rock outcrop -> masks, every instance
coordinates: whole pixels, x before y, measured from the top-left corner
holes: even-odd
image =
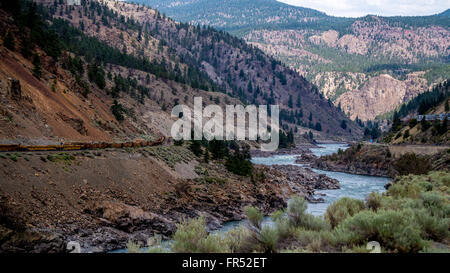
[[[315,173],[310,169],[292,165],[273,165],[269,167],[270,172],[265,172],[269,179],[274,181],[275,183],[286,182],[294,192],[298,195],[303,197],[310,202],[316,203],[319,202],[323,202],[323,199],[319,198],[319,199],[314,198],[315,190],[336,189],[340,189],[339,183],[337,180],[330,178],[325,175]]]

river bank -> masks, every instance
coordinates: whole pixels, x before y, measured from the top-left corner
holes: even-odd
[[[448,149],[441,147],[430,147],[429,153],[425,153],[419,149],[415,150],[413,146],[374,145],[362,144],[354,144],[347,149],[338,149],[335,153],[326,155],[303,154],[296,159],[296,163],[309,165],[310,167],[322,170],[342,172],[361,175],[388,177],[393,178],[398,175],[415,174],[424,174],[430,171],[437,170],[449,170],[450,154]]]
[[[287,200],[295,193],[312,202],[321,202],[320,196],[316,196],[316,190],[340,187],[337,181],[303,168],[255,166],[255,177],[243,177],[229,172],[222,163],[213,161],[207,163],[193,155],[187,147],[161,146],[157,147],[75,152],[59,152],[9,153],[0,158],[2,177],[0,184],[1,195],[0,212],[4,220],[0,225],[0,252],[64,252],[68,241],[79,242],[83,252],[105,252],[124,247],[128,241],[146,242],[147,238],[155,234],[168,238],[174,233],[177,224],[183,219],[205,216],[209,230],[219,229],[226,222],[244,219],[244,208],[250,205],[255,206],[267,215],[286,206]]]
[[[296,195],[304,198],[308,201],[307,212],[317,216],[322,216],[325,212],[328,206],[342,197],[351,197],[357,199],[364,200],[366,196],[372,192],[385,192],[384,186],[391,181],[389,178],[358,175],[336,172],[324,171],[316,169],[312,169],[302,164],[298,164],[295,162],[299,154],[291,153],[293,154],[280,154],[262,157],[253,157],[252,162],[259,168],[265,168],[267,179],[276,183],[287,183]],[[348,149],[348,144],[334,144],[323,144],[308,151],[307,155],[319,156],[332,154],[336,152],[340,149]],[[214,234],[224,233],[240,225],[247,225],[247,220],[237,220],[224,222],[219,228],[211,230]],[[274,225],[271,218],[267,216],[264,218],[263,225]],[[112,252],[124,253],[128,249],[120,249]],[[170,244],[170,241],[166,241],[164,245]],[[263,212],[265,216],[269,214]]]

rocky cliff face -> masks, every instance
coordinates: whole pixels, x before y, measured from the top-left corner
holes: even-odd
[[[352,119],[356,119],[357,117],[362,120],[372,120],[379,115],[395,110],[397,106],[416,96],[427,89],[427,85],[426,80],[420,77],[420,73],[407,74],[407,79],[403,81],[398,80],[387,74],[383,74],[369,79],[360,89],[354,89],[339,96],[335,103],[341,106],[342,110],[348,114]]]

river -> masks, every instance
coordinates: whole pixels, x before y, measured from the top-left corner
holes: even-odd
[[[312,169],[317,173],[324,174],[339,181],[340,185],[340,189],[334,190],[316,190],[317,197],[323,198],[326,202],[320,203],[308,204],[307,212],[308,212],[314,215],[323,215],[330,204],[343,197],[349,197],[363,200],[366,196],[372,192],[384,192],[385,190],[384,185],[390,181],[390,178],[359,175],[338,172],[324,171],[316,169]],[[276,155],[269,157],[256,157],[252,159],[253,164],[270,165],[291,165],[302,166],[304,165],[295,163],[295,158],[300,155],[296,154],[294,155]],[[335,153],[340,149],[344,150],[348,148],[348,145],[344,144],[320,144],[318,148],[310,148],[311,152],[318,157]],[[225,225],[216,232],[224,232],[243,223],[240,221],[234,221],[223,224]],[[265,217],[264,224],[268,225],[273,224],[269,217]]]
[[[314,215],[323,215],[330,204],[343,197],[350,197],[363,200],[370,192],[385,192],[384,185],[391,180],[388,178],[349,174],[340,172],[322,171],[323,170],[312,169],[318,173],[324,174],[339,181],[340,185],[340,189],[332,190],[317,190],[315,193],[326,201],[323,203],[308,204],[307,211]],[[293,165],[302,166],[302,164],[296,164],[295,160],[298,155],[275,155],[270,157],[256,157],[252,159],[253,164],[270,165]],[[322,144],[317,148],[311,148],[311,152],[318,157],[335,153],[340,149],[344,150],[348,148],[348,145],[344,144]],[[237,226],[244,224],[246,220],[225,223],[222,228],[214,231],[214,233],[219,232],[225,232]],[[264,220],[263,225],[271,225],[272,223],[270,217],[265,217]],[[127,252],[126,248],[121,250],[111,251],[113,252]],[[170,241],[163,242],[165,247],[169,247]]]

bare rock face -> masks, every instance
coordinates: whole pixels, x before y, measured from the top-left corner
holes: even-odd
[[[311,36],[309,39],[310,41],[311,42],[317,45],[323,43],[330,47],[335,47],[337,43],[339,37],[339,33],[337,31],[333,30],[329,30],[322,33],[320,36],[318,35]]]
[[[84,125],[84,121],[80,118],[72,118],[67,116],[62,113],[58,113],[57,115],[66,123],[68,124],[74,129],[82,135],[86,136],[88,132],[87,128]]]
[[[349,34],[342,36],[337,43],[337,46],[341,49],[350,54],[358,54],[363,55],[367,53],[368,52],[368,48],[364,40],[359,39],[353,35]]]
[[[360,90],[353,90],[342,95],[338,98],[336,102],[341,105],[343,111],[349,113],[350,113],[352,119],[358,117],[362,120],[374,119],[378,115],[394,110],[397,106],[408,99],[418,95],[421,91],[426,89],[426,81],[410,74],[406,81],[400,81],[387,74],[382,74],[382,75],[369,79],[365,85]]]
[[[340,95],[339,92],[347,90],[358,90],[361,85],[366,82],[369,77],[364,73],[344,72],[322,72],[318,73],[312,81],[318,86],[321,86],[321,91],[325,98],[330,98],[331,99]]]

